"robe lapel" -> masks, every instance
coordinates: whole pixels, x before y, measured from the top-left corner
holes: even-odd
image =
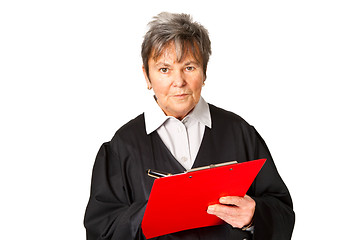
[[[200,146],[199,150],[192,168],[195,168],[222,162],[219,159],[219,154],[217,150],[216,152],[216,144],[212,136],[212,129],[205,127],[205,130],[201,145]]]

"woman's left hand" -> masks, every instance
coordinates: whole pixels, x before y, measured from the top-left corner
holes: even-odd
[[[252,198],[247,195],[243,196],[245,197],[231,196],[223,197],[219,199],[220,204],[210,205],[207,210],[207,213],[215,215],[232,226],[232,227],[241,228],[250,224],[252,220],[255,211],[255,207],[256,203]]]

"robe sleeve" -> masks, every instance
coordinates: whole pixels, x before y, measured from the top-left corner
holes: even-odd
[[[255,138],[254,159],[267,158],[267,160],[254,182],[254,196],[252,196],[256,203],[254,218],[254,240],[290,240],[294,226],[295,220],[295,214],[293,210],[293,203],[289,192],[285,184],[279,174],[269,151],[264,141],[254,128]]]
[[[142,202],[131,202],[131,198],[127,190],[125,177],[121,168],[121,162],[118,155],[112,151],[109,143],[104,143],[101,147],[97,155],[93,169],[91,187],[90,198],[86,209],[84,221],[86,232],[87,240],[99,240],[140,239],[141,233],[140,226],[146,205],[146,201]]]

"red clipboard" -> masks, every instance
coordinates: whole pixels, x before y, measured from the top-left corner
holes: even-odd
[[[223,224],[224,222],[216,216],[208,214],[207,209],[209,205],[215,204],[219,204],[219,198],[226,196],[244,196],[267,159],[260,159],[247,162],[239,163],[196,171],[175,175],[155,179],[146,208],[142,223],[142,229],[144,234],[147,239],[163,235],[185,230],[203,227]]]

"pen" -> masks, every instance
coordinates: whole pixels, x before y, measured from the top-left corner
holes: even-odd
[[[190,169],[184,172],[187,173],[203,170],[213,168],[225,166],[238,163],[237,161],[231,161],[229,162],[221,163],[217,164],[213,164],[206,166]]]
[[[159,178],[169,176],[173,175],[172,174],[158,171],[153,170],[149,169],[146,171],[147,173],[150,177]]]
[[[212,164],[207,166],[196,168],[190,169],[184,172],[185,173],[189,173],[202,170],[219,167],[225,166],[238,163],[236,162],[238,161],[230,161],[232,162],[228,162],[217,164]],[[146,172],[150,177],[159,178],[174,175],[172,174],[163,172],[155,170],[148,169]],[[230,170],[232,170],[231,168]]]

